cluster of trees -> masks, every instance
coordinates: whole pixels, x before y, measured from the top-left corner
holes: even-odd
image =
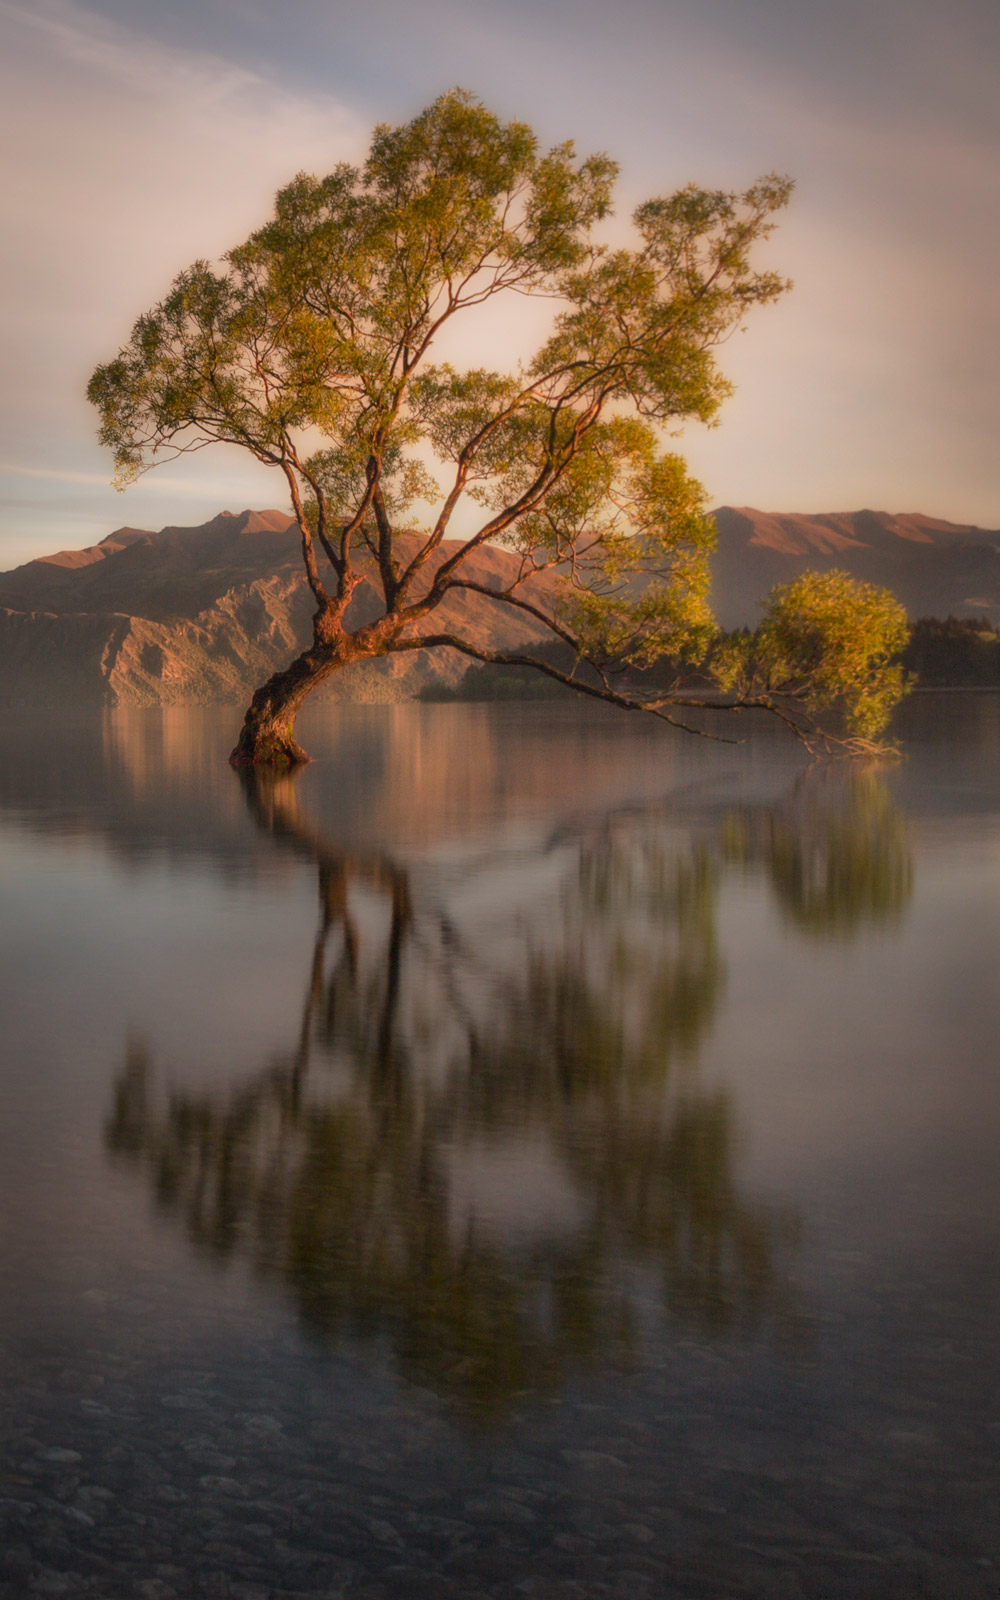
[[[950,615],[944,619],[929,617],[920,618],[913,625],[903,659],[904,668],[922,685],[930,687],[1000,687],[1000,633],[987,618],[959,618]]]
[[[838,574],[810,574],[774,591],[754,639],[711,650],[717,631],[707,602],[713,530],[702,489],[661,437],[687,421],[712,422],[730,388],[714,360],[719,344],[789,285],[752,259],[792,190],[788,179],[769,174],[739,194],[688,187],[637,207],[631,246],[605,243],[599,227],[610,213],[616,166],[605,154],[579,159],[569,142],[544,152],[526,124],[501,121],[465,92],[453,91],[402,127],[377,126],[366,162],[317,178],[301,174],[278,194],[273,217],[215,267],[202,260],[180,275],[165,299],[137,322],[126,348],[94,374],[89,389],[122,486],[156,461],[223,442],[242,449],[282,473],[301,534],[302,560],[316,606],[310,646],[254,694],[233,759],[240,764],[292,764],[307,758],[293,737],[296,714],[310,690],[347,664],[395,652],[449,646],[477,660],[533,669],[577,692],[684,727],[693,707],[713,718],[756,707],[780,716],[807,742],[827,737],[870,749],[905,685],[895,657],[905,641],[905,616],[890,594]],[[460,368],[433,358],[439,337],[492,301],[525,296],[546,298],[554,308],[550,332],[532,358],[510,371]],[[490,651],[437,620],[445,597],[475,589],[508,613],[530,615],[567,654],[561,665],[544,653]],[[479,587],[468,574],[468,555],[493,540],[517,554],[515,574],[500,592]],[[644,685],[634,677],[663,657],[687,665],[705,661],[715,680],[711,691]],[[344,615],[362,577],[375,577],[382,614],[349,632]],[[461,508],[477,517],[468,542],[446,544]],[[415,546],[410,538],[419,506],[430,509]]]

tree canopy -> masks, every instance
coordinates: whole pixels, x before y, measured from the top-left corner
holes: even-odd
[[[627,675],[666,654],[681,663],[702,660],[715,631],[707,599],[714,532],[701,487],[660,435],[687,420],[712,422],[729,390],[714,353],[754,306],[776,299],[787,282],[750,259],[790,195],[790,180],[770,174],[739,194],[689,187],[637,207],[630,246],[608,243],[599,226],[610,213],[616,166],[605,154],[579,158],[570,142],[544,152],[525,123],[504,123],[467,93],[453,90],[404,126],[378,125],[363,166],[340,165],[323,178],[300,174],[277,195],[273,217],[215,266],[200,260],[179,276],[164,301],[137,321],[127,346],[89,382],[121,486],[158,461],[218,443],[237,445],[283,473],[300,532],[304,568],[316,605],[311,645],[255,694],[234,759],[282,763],[303,758],[292,731],[301,701],[319,682],[351,661],[446,644],[478,659],[533,665],[587,694],[678,722],[692,705],[774,707],[777,690],[756,680],[751,694],[731,673],[723,698],[673,691],[642,694]],[[549,298],[552,327],[534,356],[508,373],[433,361],[435,341],[461,315],[505,295]],[[455,590],[477,591],[492,604],[523,615],[573,651],[566,669],[521,651],[491,651],[436,622],[436,609]],[[509,582],[497,592],[469,578],[467,557],[487,542],[502,543],[518,557]],[[347,608],[365,577],[378,584],[383,614],[355,627]],[[823,709],[815,676],[781,688],[811,710]],[[458,508],[473,504],[479,525],[461,543],[451,537]],[[411,535],[418,505],[432,507],[414,542]]]
[[[776,585],[768,598],[764,618],[754,634],[733,636],[713,652],[713,672],[722,686],[748,698],[763,696],[772,698],[782,714],[801,720],[800,704],[807,716],[820,712],[830,713],[833,724],[860,747],[875,741],[908,686],[899,657],[909,641],[910,631],[904,607],[888,590],[856,580],[841,570],[808,572],[788,584]]]

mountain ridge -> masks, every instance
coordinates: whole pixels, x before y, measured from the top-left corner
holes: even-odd
[[[758,601],[776,583],[789,581],[807,569],[844,568],[854,577],[890,588],[901,599],[912,621],[922,615],[985,615],[995,622],[1000,619],[1000,532],[915,513],[890,513],[867,509],[844,513],[771,513],[748,507],[722,506],[714,512],[719,542],[713,565],[712,605],[723,628],[753,625],[759,615]]]
[[[157,533],[123,528],[87,550],[37,558],[0,576],[0,704],[23,706],[61,704],[68,700],[138,706],[240,702],[307,644],[314,605],[302,569],[298,529],[286,512],[248,512],[224,513],[197,527],[169,527]],[[430,683],[450,687],[463,677],[469,658],[451,650],[401,652],[377,661],[358,663],[333,676],[318,692],[330,698],[375,701],[408,699]],[[449,595],[436,612],[437,625],[444,631],[460,627],[469,640],[486,648],[509,649],[549,637],[546,629],[527,615],[496,606],[481,595]],[[469,556],[469,576],[488,589],[500,589],[518,558],[491,545]],[[365,576],[352,598],[346,620],[351,628],[377,617],[382,606],[372,576]],[[437,566],[458,549],[458,541],[444,541],[414,587],[417,596],[430,584]],[[404,559],[418,548],[418,536],[403,533],[398,544]],[[550,581],[533,579],[536,591],[543,595]]]
[[[56,551],[0,575],[0,704],[32,706],[80,701],[111,705],[154,705],[245,701],[254,687],[294,656],[308,641],[313,602],[303,575],[297,526],[285,511],[224,512],[197,527],[170,526],[157,532],[125,526],[80,551]],[[713,565],[713,606],[723,627],[754,625],[761,595],[809,568],[843,567],[856,577],[885,585],[897,593],[911,615],[983,615],[1000,622],[1000,532],[912,513],[776,513],[725,505],[714,512],[719,542]],[[431,686],[454,687],[467,670],[468,658],[450,650],[406,652],[337,673],[320,692],[337,699],[399,701]],[[458,628],[484,648],[509,649],[549,637],[542,626],[475,593],[449,595],[436,614],[440,629]],[[470,556],[471,577],[488,589],[499,589],[512,574],[518,558],[500,547],[486,545]],[[382,609],[375,583],[366,575],[352,599],[347,625],[358,626]],[[460,546],[446,540],[420,580],[428,585],[437,565]],[[403,558],[417,549],[417,534],[400,537]],[[531,580],[542,596],[552,580]]]

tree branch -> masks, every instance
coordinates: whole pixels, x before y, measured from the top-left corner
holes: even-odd
[[[404,640],[395,639],[386,646],[389,652],[450,647],[485,664],[526,667],[538,671],[576,692],[626,710],[650,714],[685,732],[717,742],[737,744],[742,742],[692,726],[675,718],[665,708],[669,705],[687,709],[726,710],[745,709],[741,706],[691,698],[663,698],[655,701],[634,699],[606,687],[588,684],[539,659],[518,653],[488,651],[474,645],[456,635],[442,633]]]
[[[331,604],[331,598],[320,579],[312,535],[305,513],[294,468],[290,461],[282,462],[282,468],[288,484],[293,507],[301,536],[302,556],[310,588],[320,608]]]

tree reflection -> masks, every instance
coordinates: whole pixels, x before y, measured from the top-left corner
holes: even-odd
[[[893,926],[902,918],[911,897],[913,869],[904,823],[877,768],[827,772],[800,787],[785,807],[732,813],[723,831],[723,849],[727,860],[765,869],[782,913],[799,930],[818,938],[851,939],[866,927]]]
[[[733,816],[700,842],[656,815],[622,817],[556,840],[505,872],[521,889],[506,915],[480,886],[493,868],[474,864],[445,895],[427,872],[411,873],[388,857],[341,852],[299,810],[294,779],[247,775],[247,803],[262,829],[318,868],[320,914],[297,1037],[287,1052],[232,1092],[159,1092],[144,1046],[130,1042],[107,1128],[108,1149],[145,1169],[161,1207],[180,1218],[192,1242],[220,1259],[242,1254],[291,1294],[305,1326],[324,1341],[347,1335],[388,1337],[403,1372],[482,1418],[504,1414],[523,1394],[549,1391],[580,1366],[632,1361],[651,1302],[706,1335],[764,1330],[793,1339],[804,1326],[788,1272],[796,1243],[796,1219],[746,1193],[738,1178],[734,1116],[728,1095],[699,1087],[689,1065],[713,1017],[724,981],[714,918],[719,874],[733,863],[762,865],[781,902],[843,935],[902,896],[903,862],[876,872],[872,856],[893,833],[877,791],[861,785],[823,829],[816,810]],[[806,892],[818,848],[826,851],[828,893]],[[877,834],[867,851],[860,839],[874,816]]]

